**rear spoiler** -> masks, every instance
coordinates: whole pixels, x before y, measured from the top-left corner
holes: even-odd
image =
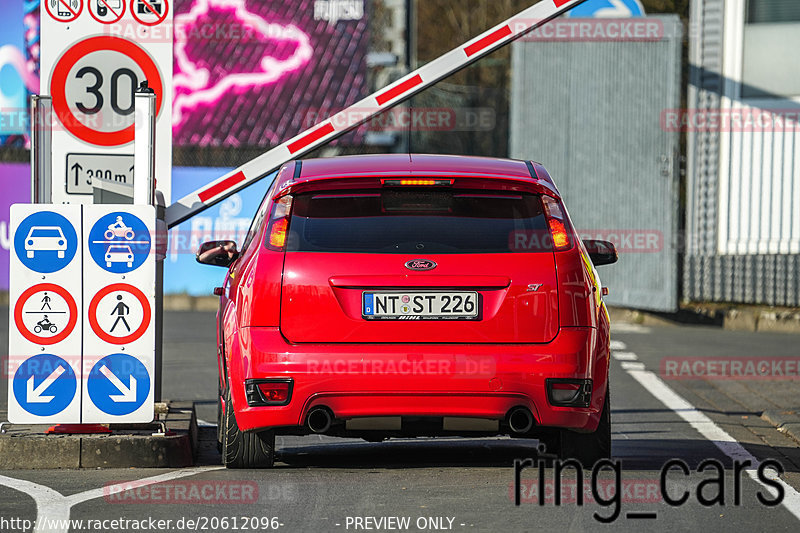
[[[521,192],[547,195],[556,198],[560,198],[558,191],[549,179],[530,179],[517,177],[465,174],[426,173],[413,176],[415,178],[447,178],[453,180],[452,188],[494,191]],[[290,194],[327,190],[382,189],[388,186],[382,183],[386,178],[399,177],[409,177],[407,173],[400,173],[393,175],[389,173],[383,173],[379,176],[336,176],[307,179],[290,180],[281,184],[277,187],[273,196],[273,201]]]

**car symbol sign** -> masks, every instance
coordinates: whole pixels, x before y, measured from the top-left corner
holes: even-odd
[[[437,267],[437,263],[433,261],[425,259],[415,259],[409,261],[405,263],[406,268],[411,269],[409,270],[424,271],[431,270]]]

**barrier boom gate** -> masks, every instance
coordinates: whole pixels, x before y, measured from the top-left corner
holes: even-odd
[[[166,209],[166,223],[170,228],[210,207],[277,170],[284,164],[348,132],[384,111],[398,104],[493,51],[502,47],[586,1],[582,0],[543,0],[511,17],[464,44],[443,55],[318,124],[302,132],[293,138],[257,157],[198,190],[185,196]]]

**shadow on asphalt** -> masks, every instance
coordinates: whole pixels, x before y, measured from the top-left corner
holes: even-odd
[[[398,439],[375,443],[351,439],[308,436],[287,438],[291,442],[278,447],[275,468],[381,469],[510,467],[516,459],[537,458],[537,440],[501,438],[487,439],[438,438]],[[695,470],[704,459],[715,459],[721,462],[727,470],[732,470],[734,464],[712,442],[700,439],[635,439],[615,438],[613,442],[613,459],[621,461],[624,471],[660,471],[667,461],[677,458],[686,462],[690,469]],[[201,428],[197,465],[218,465],[222,462],[216,448],[216,428]],[[780,457],[789,450],[764,446],[747,446],[748,451],[757,457]],[[788,473],[800,471],[791,464],[783,462]]]

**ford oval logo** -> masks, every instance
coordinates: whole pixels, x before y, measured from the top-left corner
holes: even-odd
[[[409,270],[424,271],[431,270],[437,267],[437,263],[433,261],[425,259],[415,259],[409,261],[405,263],[406,268],[411,269]]]

